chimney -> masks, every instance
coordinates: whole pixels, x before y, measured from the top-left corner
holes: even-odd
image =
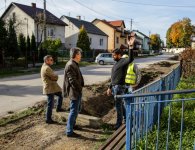
[[[36,8],[36,3],[31,3],[31,6],[34,8]]]
[[[81,16],[79,14],[77,17],[78,20],[81,20]]]

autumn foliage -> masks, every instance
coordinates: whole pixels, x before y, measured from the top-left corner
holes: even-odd
[[[170,48],[174,47],[178,48],[185,47],[190,47],[191,37],[191,36],[193,33],[194,28],[191,23],[191,20],[189,18],[185,18],[182,20],[178,21],[171,25],[171,26],[167,31],[167,36],[166,34],[167,42],[167,47]]]
[[[162,42],[159,35],[157,34],[151,34],[150,39],[150,43],[152,50],[159,50],[161,47],[161,42]]]

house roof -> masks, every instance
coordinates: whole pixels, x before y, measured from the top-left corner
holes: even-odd
[[[78,18],[74,18],[66,16],[62,16],[61,18],[65,17],[77,27],[80,29],[83,25],[85,29],[86,29],[87,33],[96,34],[98,35],[109,36],[106,34],[92,23],[87,21],[76,19]]]
[[[116,21],[110,21],[104,20],[96,19],[92,21],[92,23],[97,20],[98,20],[111,27],[117,31],[120,32],[122,31],[117,28],[118,27],[120,27],[116,25],[119,25],[119,22],[122,23],[119,21],[114,22]],[[112,23],[111,24],[111,22],[112,22]],[[123,21],[123,23],[124,23],[124,22]],[[125,24],[124,25],[125,27]]]
[[[32,18],[35,19],[37,15],[38,14],[43,13],[43,9],[39,8],[34,8],[31,6],[29,6],[17,3],[12,2],[6,10],[1,17],[2,19],[4,16],[12,6],[13,5],[19,8],[28,15]],[[67,24],[65,23],[57,17],[48,11],[46,9],[46,22],[47,24],[51,24],[63,26],[67,26]]]
[[[136,32],[142,35],[147,38],[150,38],[148,36],[138,30],[133,30],[133,32]]]
[[[108,23],[115,27],[121,27],[123,24],[125,28],[125,24],[123,20],[117,20],[115,21],[107,21]]]

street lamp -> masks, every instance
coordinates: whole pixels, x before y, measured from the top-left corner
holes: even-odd
[[[25,60],[26,68],[28,68],[28,61],[27,56],[28,58],[27,53],[27,46],[26,49],[25,55],[26,59]],[[28,18],[25,18],[23,19],[27,21],[27,36],[26,36],[28,39]]]

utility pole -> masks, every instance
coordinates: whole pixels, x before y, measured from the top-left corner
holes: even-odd
[[[45,42],[47,38],[46,35],[46,0],[44,0],[44,9],[43,13],[44,17],[44,40]]]
[[[130,24],[130,31],[132,31],[132,29],[133,19],[131,19]]]
[[[6,0],[5,1],[5,11],[6,9]]]

